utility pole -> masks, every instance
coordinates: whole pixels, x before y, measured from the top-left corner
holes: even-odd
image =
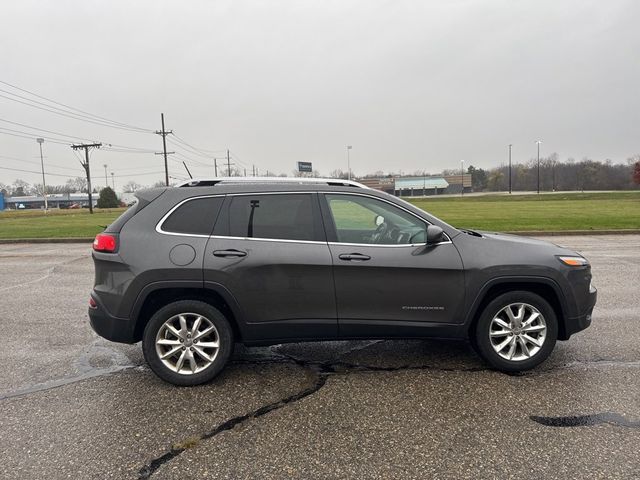
[[[85,152],[85,162],[79,161],[85,170],[87,179],[87,183],[89,204],[89,210],[91,214],[93,214],[92,195],[92,190],[90,173],[89,154],[89,148],[100,148],[102,144],[100,143],[96,143],[92,144],[83,144],[71,145],[72,150],[76,150],[83,149]]]
[[[256,172],[255,165],[252,165],[253,171],[253,177],[256,177]]]
[[[234,164],[230,163],[230,153],[228,149],[227,150],[227,161],[228,173],[228,177],[231,177],[231,165],[233,165]]]
[[[43,192],[44,204],[45,212],[49,211],[48,210],[48,203],[46,191],[46,187],[45,174],[42,149],[42,144],[44,143],[44,139],[42,138],[36,138],[37,142],[39,145],[40,150],[41,164],[43,183]]]
[[[464,194],[464,160],[461,160],[461,196],[465,195]]]
[[[246,167],[245,169],[244,167],[244,177],[247,177]]]
[[[108,183],[107,170],[108,165],[107,164],[103,164],[105,176],[105,187],[108,187]]]
[[[539,139],[537,142],[536,140],[537,148],[537,193],[540,194],[540,144],[542,143]]]
[[[163,152],[159,153],[156,153],[156,155],[161,154],[164,156],[165,176],[165,182],[166,186],[169,186],[169,181],[168,166],[167,155],[176,153],[174,152],[167,152],[166,143],[166,137],[168,134],[172,134],[172,130],[168,131],[165,130],[164,115],[165,114],[161,113],[161,120],[162,130],[154,132],[157,134],[162,136],[163,144]]]
[[[217,179],[218,175],[217,158],[212,159],[214,160],[214,166],[215,176]]]
[[[509,152],[509,194],[513,193],[512,192],[512,144],[508,144]]]
[[[115,185],[114,172],[111,172],[112,182],[112,187],[115,193]]]
[[[347,151],[348,169],[348,180],[351,180],[351,176],[350,161],[350,151],[352,148],[352,146],[350,145],[346,147]]]

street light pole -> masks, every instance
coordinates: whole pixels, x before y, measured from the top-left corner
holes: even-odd
[[[112,187],[115,193],[115,185],[114,172],[111,172],[112,182]]]
[[[108,187],[108,183],[107,170],[108,165],[107,164],[103,164],[105,175],[105,187]]]
[[[48,203],[46,191],[46,185],[44,165],[43,159],[42,144],[44,143],[44,139],[42,138],[37,138],[36,140],[39,145],[40,150],[41,162],[42,175],[43,183],[43,188],[44,206],[46,212],[48,209]]]
[[[461,160],[461,196],[465,195],[464,194],[464,160]]]
[[[540,144],[542,143],[539,139],[537,142],[536,140],[537,148],[537,193],[540,194]]]
[[[347,149],[348,170],[348,180],[351,180],[351,176],[350,161],[350,151],[352,148],[352,146],[350,145],[346,147]]]
[[[512,192],[512,144],[508,144],[509,152],[509,194],[513,193]]]

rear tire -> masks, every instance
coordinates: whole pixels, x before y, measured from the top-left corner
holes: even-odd
[[[145,328],[142,343],[144,356],[149,366],[156,375],[167,382],[181,386],[192,386],[208,382],[218,375],[226,364],[233,350],[233,334],[230,324],[220,311],[207,303],[195,300],[181,300],[169,304],[158,310],[151,318]]]
[[[498,296],[487,305],[476,324],[473,339],[475,349],[484,360],[493,367],[503,372],[515,372],[529,370],[541,364],[551,353],[556,343],[558,332],[558,322],[555,312],[548,302],[538,295],[528,291],[513,291]]]

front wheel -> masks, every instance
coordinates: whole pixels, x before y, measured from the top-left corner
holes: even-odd
[[[477,322],[474,334],[474,341],[477,351],[486,362],[501,371],[510,372],[524,371],[535,367],[544,361],[551,353],[557,340],[558,328],[557,318],[553,309],[545,299],[533,293],[524,291],[515,291],[500,295],[488,304]]]
[[[143,352],[146,360],[153,372],[165,381],[182,386],[192,386],[210,381],[223,369],[233,351],[233,333],[228,321],[220,311],[207,303],[194,300],[182,300],[168,304],[157,311],[148,322],[143,335]]]

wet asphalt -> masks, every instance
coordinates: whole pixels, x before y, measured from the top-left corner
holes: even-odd
[[[0,479],[116,478],[121,479],[250,478],[260,479],[371,478],[520,478],[640,478],[640,235],[555,237],[549,240],[578,250],[590,259],[599,296],[592,327],[559,344],[549,360],[537,369],[521,376],[509,376],[488,369],[464,342],[408,341],[329,342],[254,348],[237,347],[231,365],[211,384],[193,388],[178,388],[159,381],[144,364],[140,345],[113,344],[97,337],[88,326],[86,306],[94,275],[88,244],[0,245],[0,325],[2,332],[0,358]]]

